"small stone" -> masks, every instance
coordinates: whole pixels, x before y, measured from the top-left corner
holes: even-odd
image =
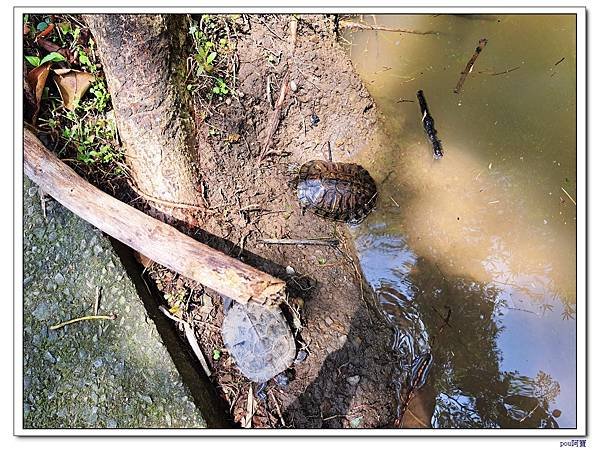
[[[45,303],[41,303],[33,310],[32,315],[39,321],[43,321],[48,319],[49,317],[49,309],[48,305],[44,302]]]
[[[294,275],[295,273],[295,271],[293,267],[289,266],[287,266],[286,269],[286,273],[289,275]]]
[[[297,92],[298,88],[298,87],[295,81],[293,79],[290,83],[290,88],[293,92]]]
[[[148,404],[152,404],[153,402],[151,397],[147,395],[139,394],[138,395],[140,399]]]
[[[60,273],[57,273],[54,278],[54,280],[56,283],[56,284],[60,285],[64,284],[65,280],[64,276]]]
[[[329,326],[331,326],[333,324],[333,320],[329,317],[328,316],[325,320],[325,323]]]
[[[57,360],[56,359],[50,352],[51,351],[46,351],[46,353],[44,355],[44,359],[48,362],[52,364],[55,364]]]
[[[93,366],[96,368],[100,368],[103,364],[103,360],[100,358],[99,358],[94,361]]]
[[[117,428],[118,423],[117,422],[115,419],[108,419],[106,424],[107,428]]]
[[[351,385],[353,385],[353,386],[358,384],[360,380],[360,376],[359,375],[355,375],[347,378],[347,382]]]

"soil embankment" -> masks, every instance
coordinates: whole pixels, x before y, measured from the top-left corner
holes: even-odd
[[[240,34],[237,43],[239,63],[237,95],[230,104],[213,109],[203,131],[208,134],[208,126],[218,128],[220,138],[210,138],[211,150],[199,156],[208,209],[199,219],[200,239],[287,281],[290,293],[287,312],[296,329],[299,346],[308,352],[307,360],[295,366],[293,379],[285,389],[270,381],[266,403],[258,403],[252,426],[307,428],[316,427],[383,427],[391,425],[395,417],[396,399],[392,376],[396,362],[390,351],[391,333],[373,307],[369,292],[363,288],[351,245],[347,245],[347,226],[328,221],[308,213],[302,215],[293,188],[288,185],[293,176],[290,166],[314,159],[326,159],[329,145],[334,161],[351,161],[359,151],[376,151],[377,117],[375,105],[334,36],[333,25],[322,16],[300,18],[295,37],[290,31],[291,16],[251,16],[246,34]],[[251,383],[241,376],[225,352],[214,364],[216,381],[231,406],[237,422],[247,413],[247,398]],[[222,302],[205,299],[190,308],[189,314],[207,354],[223,347],[218,329],[223,317]],[[273,138],[273,146],[262,162],[258,163],[283,79],[287,76],[293,87],[286,94],[281,110],[281,121]],[[263,238],[316,238],[339,237],[342,243],[339,248],[311,246],[261,244]],[[376,181],[381,182],[384,174],[372,173]]]

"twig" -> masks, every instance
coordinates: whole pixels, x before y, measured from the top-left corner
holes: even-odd
[[[480,71],[477,73],[481,74],[493,76],[496,76],[509,73],[517,70],[520,69],[520,66],[516,66],[516,67],[511,68],[504,71],[498,72],[494,72],[492,73],[484,71]]]
[[[251,428],[252,424],[252,418],[254,414],[254,401],[253,394],[252,385],[250,385],[248,393],[246,413],[246,415],[244,418],[242,425],[243,428]]]
[[[42,212],[43,214],[44,220],[47,221],[46,204],[46,193],[40,188],[38,188],[39,192],[40,199]]]
[[[191,327],[187,322],[171,314],[162,304],[159,308],[166,316],[173,320],[182,324],[184,328],[185,335],[195,355],[199,361],[203,369],[208,377],[211,377],[211,372],[204,356],[199,346],[195,336]]]
[[[342,20],[339,23],[339,27],[343,28],[356,29],[367,30],[382,31],[402,33],[424,35],[438,35],[441,33],[434,31],[419,31],[407,29],[389,27],[381,25],[372,25],[350,21]]]
[[[561,189],[568,197],[573,203],[576,207],[576,202],[566,190],[562,187],[561,188]]]
[[[290,19],[289,25],[290,29],[290,37],[292,50],[292,54],[294,53],[296,44],[297,34],[298,21],[296,17],[292,16]]]
[[[454,93],[459,93],[468,75],[472,70],[472,68],[477,58],[481,52],[488,42],[486,38],[480,39],[477,47],[474,53],[462,72],[458,82],[454,90]]]
[[[557,66],[558,65],[565,60],[565,57],[562,58],[553,65]]]
[[[278,403],[274,394],[270,391],[269,393],[271,396],[276,408],[276,410],[280,418],[282,426],[286,428],[286,424],[284,418],[282,414]]]
[[[289,85],[289,72],[286,72],[282,84],[279,97],[275,105],[269,125],[268,130],[269,130],[264,142],[262,150],[258,160],[259,165],[267,154],[272,142],[273,137],[279,125],[281,118],[281,111]]]
[[[272,92],[271,85],[271,75],[269,75],[267,76],[266,87],[266,94],[267,100],[271,108],[272,110],[274,106],[272,96],[271,90]]]
[[[81,317],[69,320],[49,327],[50,330],[55,330],[74,323],[86,320],[114,320],[118,317],[114,314],[109,315],[111,316],[103,315],[93,315]]]
[[[94,308],[94,315],[97,315],[98,313],[101,295],[102,289],[101,285],[96,288],[96,296]]]
[[[311,239],[265,239],[259,238],[258,241],[267,244],[295,245],[314,245],[339,246],[339,239],[334,239],[325,238],[321,239],[319,238]]]

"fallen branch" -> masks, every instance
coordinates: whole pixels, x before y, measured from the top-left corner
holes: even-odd
[[[372,25],[356,22],[351,21],[341,20],[338,25],[340,28],[357,29],[365,30],[382,31],[391,32],[412,34],[425,35],[438,35],[441,33],[434,31],[420,31],[408,29],[397,28],[389,27],[381,25]]]
[[[468,75],[472,70],[472,68],[477,58],[487,43],[487,39],[483,38],[479,42],[477,47],[474,53],[470,59],[462,72],[457,85],[454,90],[454,93],[459,93]]]
[[[253,302],[268,305],[279,304],[285,297],[285,282],[205,245],[178,231],[173,227],[153,218],[99,190],[84,180],[53,154],[49,152],[31,131],[24,129],[24,173],[35,183],[64,206],[99,229],[154,261],[180,274],[241,303]]]
[[[272,140],[281,120],[281,111],[289,86],[289,72],[286,72],[281,87],[279,97],[275,105],[268,128],[268,133],[265,138],[260,156],[259,155],[258,163],[260,164],[267,155],[268,151],[272,144]]]

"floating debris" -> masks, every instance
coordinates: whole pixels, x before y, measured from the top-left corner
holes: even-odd
[[[468,75],[472,70],[474,64],[477,58],[481,52],[488,42],[486,38],[481,38],[475,51],[475,52],[470,59],[462,72],[458,82],[454,90],[454,93],[459,93]]]
[[[434,126],[434,120],[430,113],[422,90],[417,91],[417,98],[418,98],[422,115],[422,120],[425,131],[432,145],[434,158],[439,160],[443,155],[441,141],[437,137],[437,132]]]

